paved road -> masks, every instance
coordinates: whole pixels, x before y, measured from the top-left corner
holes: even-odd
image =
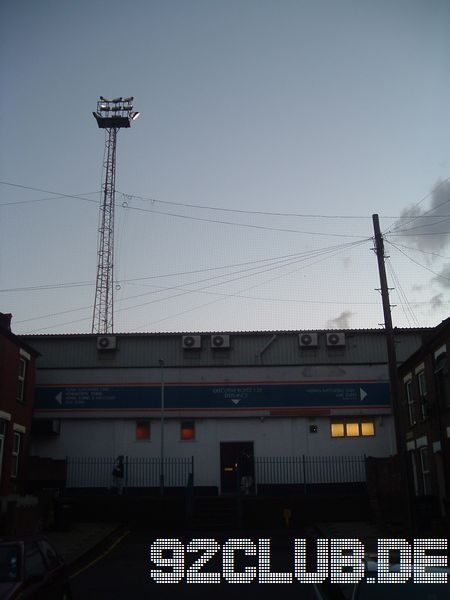
[[[221,573],[222,583],[214,585],[208,584],[185,584],[185,577],[179,584],[157,584],[151,574],[151,569],[155,567],[150,561],[150,546],[156,539],[155,535],[141,531],[132,531],[109,553],[72,579],[72,585],[74,600],[105,599],[131,599],[150,598],[159,600],[172,599],[190,599],[195,600],[205,598],[216,600],[232,597],[238,599],[242,598],[263,599],[267,598],[279,600],[287,599],[306,600],[319,600],[316,589],[311,585],[303,585],[296,583],[281,585],[254,584],[246,585],[225,583],[222,571],[221,551],[202,568],[202,573],[207,571]],[[271,538],[271,572],[293,572],[293,549],[291,539]],[[236,552],[236,570],[241,571],[247,566],[257,565],[257,557],[246,557]],[[186,553],[185,569],[189,569],[200,554]],[[202,537],[215,538],[221,546],[228,537],[242,537],[240,536],[203,535]],[[177,546],[182,551],[192,539],[200,535],[194,534],[186,537]],[[163,553],[160,558],[166,558],[173,553]],[[258,540],[252,536],[253,542]]]

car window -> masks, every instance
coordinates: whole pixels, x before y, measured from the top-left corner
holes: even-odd
[[[41,540],[39,544],[45,559],[48,569],[52,570],[58,567],[62,563],[54,548],[45,540]]]
[[[31,577],[40,577],[45,576],[47,571],[43,556],[36,542],[26,544],[25,551],[25,578],[27,579]]]
[[[12,544],[7,544],[3,545],[0,545],[0,582],[14,582],[19,580],[20,568],[20,547]]]

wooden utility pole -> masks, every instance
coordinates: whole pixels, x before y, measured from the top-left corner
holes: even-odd
[[[380,281],[385,327],[388,361],[389,376],[391,403],[391,407],[394,419],[395,434],[404,501],[408,529],[413,535],[413,519],[412,506],[411,483],[408,475],[408,471],[406,447],[406,438],[402,435],[403,429],[400,408],[396,351],[394,334],[391,315],[391,308],[385,266],[384,240],[380,230],[378,213],[372,215],[375,238],[375,250],[377,257]]]

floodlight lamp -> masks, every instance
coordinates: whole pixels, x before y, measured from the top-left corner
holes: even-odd
[[[100,103],[99,108],[102,110],[109,110],[109,108],[108,104],[103,104],[105,103],[101,104]]]
[[[116,98],[112,100],[112,102],[117,103],[122,101],[122,97],[118,97],[120,98]]]
[[[135,120],[139,117],[140,113],[141,112],[132,112],[130,115],[132,120],[134,121]]]
[[[132,102],[134,98],[135,97],[128,97],[124,99],[123,98],[123,102]]]

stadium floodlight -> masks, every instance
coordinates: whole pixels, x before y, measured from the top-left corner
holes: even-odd
[[[100,208],[100,224],[98,246],[98,260],[95,299],[92,326],[92,333],[106,334],[114,331],[113,319],[114,311],[113,297],[114,229],[115,183],[117,133],[122,128],[129,128],[131,121],[136,119],[139,113],[134,111],[131,103],[132,97],[127,98],[125,107],[122,97],[111,100],[107,100],[102,95],[97,103],[97,110],[93,113],[99,128],[105,129],[104,182],[102,187],[103,197]]]

